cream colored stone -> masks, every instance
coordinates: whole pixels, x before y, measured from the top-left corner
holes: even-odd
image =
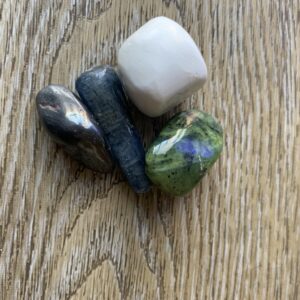
[[[190,35],[177,23],[172,20],[165,17],[158,17],[149,21],[126,40],[120,49],[118,55],[118,69],[129,97],[139,109],[141,111],[148,116],[155,117],[163,114],[190,96],[195,92],[202,87],[207,78],[207,68],[200,51]]]

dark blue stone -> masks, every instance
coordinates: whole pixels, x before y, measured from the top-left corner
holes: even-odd
[[[145,173],[145,152],[140,137],[131,121],[127,110],[125,94],[120,80],[117,74],[113,68],[108,66],[100,66],[89,70],[81,74],[76,81],[76,88],[80,96],[83,103],[93,115],[96,120],[102,129],[104,133],[107,144],[110,146],[112,154],[122,170],[129,183],[137,193],[142,193],[148,191],[150,187],[150,183]]]
[[[105,148],[105,143],[102,132],[86,109],[74,94],[64,86],[56,85],[49,85],[41,90],[37,95],[36,99],[37,109],[40,117],[45,127],[55,140],[59,144],[73,157],[84,164],[86,167],[99,172],[107,172],[111,170],[113,165],[109,155]]]

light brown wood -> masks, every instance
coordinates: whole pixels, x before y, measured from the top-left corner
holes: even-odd
[[[186,0],[110,0],[86,1],[0,0],[0,279],[0,299],[11,299],[300,299],[300,59],[299,0],[212,0],[208,1]],[[201,48],[209,69],[209,78],[204,88],[176,110],[192,107],[202,109],[216,116],[224,126],[226,143],[222,157],[197,188],[188,197],[173,199],[155,190],[144,196],[136,196],[118,173],[99,175],[83,168],[54,144],[38,121],[35,105],[35,96],[38,90],[49,83],[60,83],[74,89],[74,79],[84,70],[94,65],[106,63],[115,64],[117,51],[124,40],[148,19],[159,15],[165,15],[177,21],[187,29]],[[147,145],[173,112],[157,121],[145,120],[135,111],[136,123]]]

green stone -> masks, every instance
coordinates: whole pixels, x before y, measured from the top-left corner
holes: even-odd
[[[176,196],[182,196],[189,192],[194,188],[209,169],[219,157],[223,146],[223,132],[222,128],[216,120],[208,114],[200,111],[192,110],[180,113],[173,117],[155,140],[146,153],[146,172],[151,181],[162,190],[169,194]]]

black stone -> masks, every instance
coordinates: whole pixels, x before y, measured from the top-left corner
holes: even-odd
[[[103,137],[103,133],[86,109],[74,94],[64,86],[56,85],[49,85],[41,90],[37,95],[36,99],[37,109],[40,117],[45,127],[58,144],[62,145],[64,149],[76,159],[82,163],[87,167],[98,172],[107,172],[111,170],[113,165],[109,154],[105,148],[105,142]]]
[[[113,68],[109,66],[100,66],[89,70],[81,74],[76,81],[76,88],[83,103],[93,115],[95,119],[103,130],[106,141],[110,147],[112,154],[122,170],[132,188],[138,193],[142,193],[148,191],[150,187],[150,183],[145,173],[145,152],[140,137],[130,119],[126,104],[126,99],[121,82],[117,74]]]

